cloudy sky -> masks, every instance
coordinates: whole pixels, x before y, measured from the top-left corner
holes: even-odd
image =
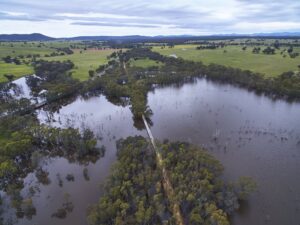
[[[66,37],[84,35],[90,36],[95,35],[170,35],[191,34],[196,35],[236,33],[281,32],[291,32],[300,31],[300,0],[170,0],[166,1],[160,0],[0,0],[0,33],[34,33],[38,32],[47,35],[55,37]]]

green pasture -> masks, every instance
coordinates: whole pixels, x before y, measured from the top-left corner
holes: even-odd
[[[111,54],[114,50],[107,49],[105,50],[97,50],[93,49],[83,50],[74,50],[74,54],[70,55],[57,56],[53,57],[45,57],[46,54],[50,54],[56,51],[55,48],[70,47],[70,45],[74,45],[79,46],[83,44],[80,42],[75,42],[52,41],[48,42],[0,42],[0,83],[8,80],[2,75],[7,74],[13,74],[17,78],[33,73],[33,68],[29,65],[24,64],[22,61],[30,61],[30,59],[26,58],[27,54],[39,54],[41,59],[50,61],[59,60],[57,61],[71,60],[75,65],[73,71],[73,76],[81,81],[89,78],[88,71],[90,70],[94,70],[107,62],[107,56]],[[23,63],[21,65],[9,64],[3,62],[2,58],[8,55],[12,57],[16,57],[22,55],[24,56],[24,58],[19,60]]]
[[[75,66],[72,72],[73,72],[73,77],[78,79],[82,81],[88,79],[89,77],[88,71],[91,70],[96,70],[99,66],[107,63],[107,56],[109,56],[114,50],[109,49],[103,50],[89,50],[91,49],[83,51],[78,50],[74,50],[74,54],[70,55],[59,56],[51,57],[46,57],[42,58],[45,60],[52,61],[58,61],[71,60],[75,65]]]
[[[253,47],[249,47],[244,51],[241,46],[229,46],[212,50],[198,50],[195,48],[199,45],[177,45],[172,48],[167,47],[163,48],[159,46],[153,47],[153,51],[159,52],[161,54],[169,56],[171,55],[175,55],[184,59],[195,61],[200,61],[206,64],[214,63],[233,67],[260,73],[268,77],[277,76],[284,72],[289,71],[299,71],[298,65],[300,64],[300,56],[295,58],[290,58],[288,54],[284,53],[287,56],[285,57],[279,53],[286,48],[282,47],[280,50],[276,50],[276,55],[266,55],[262,53],[258,54],[253,54],[252,51]],[[300,48],[294,48],[294,52],[300,52]],[[261,50],[266,47],[261,46]]]
[[[131,60],[130,61],[130,66],[134,67],[138,67],[147,68],[154,66],[161,66],[162,64],[161,62],[157,62],[148,58],[143,59]]]
[[[3,82],[8,81],[6,77],[4,77],[4,74],[13,74],[15,77],[15,79],[19,78],[23,76],[33,74],[33,68],[24,64],[18,65],[5,63],[2,61],[0,61],[0,82]]]

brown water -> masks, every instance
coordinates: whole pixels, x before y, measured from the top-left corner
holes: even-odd
[[[154,111],[152,133],[158,139],[182,140],[206,147],[208,151],[221,161],[225,168],[224,179],[235,180],[240,176],[244,175],[253,177],[258,182],[258,190],[243,207],[239,214],[235,215],[232,220],[234,225],[259,225],[263,224],[282,225],[300,225],[300,103],[291,104],[284,101],[273,101],[268,98],[232,86],[213,83],[200,78],[196,83],[185,85],[181,87],[169,87],[156,89],[148,95],[149,106]],[[77,163],[70,164],[65,158],[44,159],[43,168],[50,172],[51,185],[39,185],[32,173],[26,179],[27,186],[23,191],[23,196],[28,195],[28,186],[36,186],[41,189],[33,198],[38,214],[31,220],[23,219],[17,224],[44,224],[65,224],[80,225],[86,223],[86,208],[97,201],[101,194],[102,186],[109,172],[109,168],[116,159],[115,154],[115,141],[120,138],[138,134],[146,136],[146,131],[138,131],[133,126],[132,116],[129,107],[116,106],[108,102],[105,97],[101,96],[83,100],[79,98],[74,102],[62,108],[54,117],[58,121],[50,123],[54,126],[70,126],[79,127],[86,126],[92,128],[97,135],[103,138],[100,143],[106,146],[106,155],[95,163],[84,166]],[[75,207],[72,213],[68,214],[66,219],[51,218],[51,214],[62,206],[64,193],[68,193]],[[75,182],[68,182],[64,179],[67,173],[75,174]],[[89,171],[90,181],[85,181],[82,170],[87,167]],[[64,180],[64,185],[60,188],[56,176],[58,172]],[[45,112],[40,111],[39,117],[41,121],[45,121]]]

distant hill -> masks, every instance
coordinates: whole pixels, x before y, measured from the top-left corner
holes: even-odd
[[[0,34],[0,41],[46,41],[55,40],[55,38],[53,38],[46,36],[42,34],[36,33],[32,33],[34,34]]]
[[[67,38],[62,38],[60,39],[70,40],[74,40],[91,41],[119,41],[117,40],[121,41],[138,40],[142,40],[149,39],[153,38],[149,36],[131,35],[129,36],[82,36]]]
[[[0,41],[42,41],[61,40],[84,41],[103,41],[126,42],[145,42],[149,41],[158,42],[178,41],[197,40],[203,39],[204,40],[230,39],[243,38],[253,38],[257,37],[257,38],[261,37],[266,38],[289,38],[300,37],[300,32],[279,32],[277,33],[265,33],[243,34],[221,34],[200,36],[188,35],[184,35],[148,36],[135,35],[123,36],[82,36],[63,38],[54,38],[37,33],[29,34],[0,34]]]
[[[257,33],[251,35],[253,36],[269,36],[284,37],[300,37],[300,32],[279,32],[275,33]]]

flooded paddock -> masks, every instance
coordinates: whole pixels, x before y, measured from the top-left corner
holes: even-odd
[[[199,78],[196,82],[177,86],[158,88],[148,94],[148,104],[153,112],[151,129],[154,136],[161,141],[165,139],[186,141],[204,147],[224,165],[224,179],[235,181],[240,176],[252,176],[258,184],[258,190],[252,195],[247,203],[242,205],[242,209],[231,218],[234,225],[260,225],[264,224],[279,225],[285,224],[298,225],[300,218],[300,104],[287,102],[282,100],[275,100],[229,85],[219,84]],[[86,223],[86,213],[88,206],[98,201],[102,192],[102,188],[111,166],[116,160],[116,140],[134,135],[148,136],[145,130],[139,131],[133,125],[132,115],[129,106],[117,106],[109,102],[103,95],[85,100],[79,97],[72,103],[62,107],[59,111],[52,116],[42,110],[38,111],[38,116],[41,122],[56,126],[66,127],[70,126],[80,128],[87,127],[91,128],[99,139],[99,144],[104,145],[106,149],[105,155],[96,161],[84,164],[77,162],[71,162],[62,157],[46,158],[41,162],[43,169],[49,172],[50,183],[46,185],[40,184],[32,173],[25,178],[25,187],[22,193],[24,197],[28,196],[32,186],[36,191],[32,198],[37,214],[30,219],[19,219],[17,224],[23,225],[36,224],[48,225],[53,224],[66,224],[79,225]],[[73,203],[74,208],[63,220],[51,216],[67,199]],[[74,175],[74,181],[68,181],[64,178],[69,174]],[[89,180],[85,179],[82,171],[86,168],[88,172]],[[13,217],[13,212],[7,209],[6,217]],[[58,185],[61,178],[63,185]]]

